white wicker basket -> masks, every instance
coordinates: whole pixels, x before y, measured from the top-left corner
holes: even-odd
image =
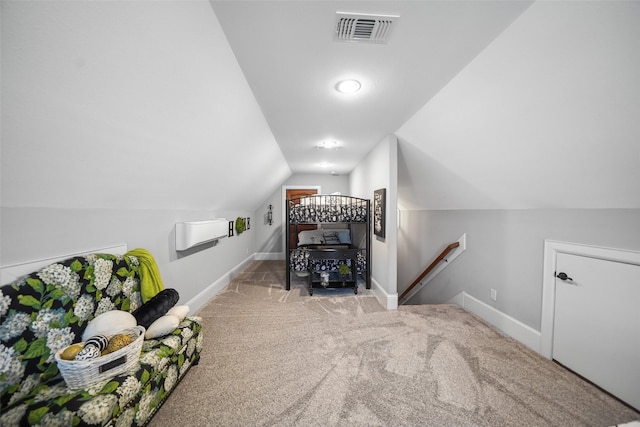
[[[73,390],[85,389],[93,385],[127,371],[135,367],[139,359],[144,339],[145,332],[145,328],[141,326],[136,327],[124,330],[118,333],[128,333],[137,334],[137,338],[131,343],[121,349],[103,356],[84,361],[68,360],[61,359],[60,355],[64,349],[59,350],[55,355],[55,360],[60,371],[68,387]]]

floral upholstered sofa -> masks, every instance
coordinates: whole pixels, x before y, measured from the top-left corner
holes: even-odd
[[[126,255],[91,254],[71,258],[51,265],[0,288],[0,426],[62,426],[107,425],[118,426],[145,425],[191,366],[197,363],[202,346],[202,320],[198,317],[185,317],[176,329],[165,335],[144,341],[139,361],[134,368],[115,377],[99,379],[100,383],[75,391],[68,388],[53,357],[58,350],[81,340],[82,334],[88,323],[97,316],[110,310],[124,310],[132,313],[143,304],[140,289],[140,263],[138,257]]]

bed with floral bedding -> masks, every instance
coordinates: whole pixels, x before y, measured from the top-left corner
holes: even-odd
[[[367,289],[371,288],[371,257],[370,200],[352,196],[316,194],[288,200],[286,206],[286,245],[285,256],[289,271],[286,277],[286,289],[291,290],[292,275],[299,277],[306,277],[309,293],[313,295],[313,288],[344,287],[348,284],[357,293],[359,276],[363,280]],[[342,275],[340,271],[345,268],[348,273]]]
[[[15,426],[86,426],[93,425],[138,426],[146,425],[190,367],[198,362],[202,344],[202,319],[196,316],[188,316],[181,320],[177,328],[167,334],[144,341],[139,361],[134,368],[114,377],[106,377],[96,384],[81,390],[68,389],[53,357],[57,351],[79,340],[88,323],[97,316],[110,310],[122,310],[133,313],[143,305],[140,289],[140,263],[137,257],[128,255],[91,254],[75,257],[52,264],[0,288],[0,425],[4,427]]]

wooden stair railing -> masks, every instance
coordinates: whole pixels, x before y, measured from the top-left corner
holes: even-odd
[[[408,295],[414,287],[418,285],[442,260],[445,260],[445,258],[451,251],[460,246],[460,242],[455,242],[448,245],[434,261],[423,271],[399,297],[400,301]]]

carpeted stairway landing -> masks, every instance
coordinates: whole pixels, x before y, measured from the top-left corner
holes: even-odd
[[[450,305],[403,306],[397,311],[386,311],[363,285],[356,296],[352,291],[317,291],[310,298],[300,282],[289,291],[284,290],[284,263],[279,261],[256,261],[198,313],[204,318],[204,346],[200,363],[191,370],[151,421],[150,426],[542,426],[610,426],[640,419],[639,414],[563,368],[499,333],[469,313]]]

